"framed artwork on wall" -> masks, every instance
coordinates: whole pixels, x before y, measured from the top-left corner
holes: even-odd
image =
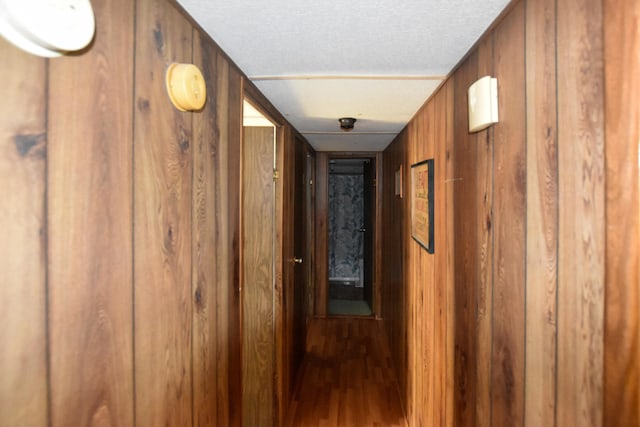
[[[411,165],[411,230],[412,238],[415,240],[430,253],[434,253],[434,159],[429,159]]]

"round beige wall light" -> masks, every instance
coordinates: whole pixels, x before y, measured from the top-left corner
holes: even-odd
[[[203,109],[206,99],[206,87],[204,78],[199,68],[192,64],[187,64],[173,63],[168,68],[166,74],[166,86],[168,94],[174,106],[181,111],[190,111]]]
[[[95,29],[95,19],[90,0],[0,0],[0,34],[16,46],[35,55],[45,57],[56,57],[85,48],[93,40]]]

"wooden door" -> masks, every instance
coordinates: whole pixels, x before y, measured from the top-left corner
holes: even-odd
[[[244,127],[243,161],[243,211],[242,215],[243,225],[242,252],[243,256],[242,315],[242,404],[243,410],[242,425],[248,427],[272,427],[274,420],[275,373],[274,314],[274,245],[275,191],[273,178],[275,127]]]

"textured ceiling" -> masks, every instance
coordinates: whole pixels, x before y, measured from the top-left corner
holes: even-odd
[[[276,0],[177,0],[185,9],[210,35],[267,97],[312,144],[318,150],[381,151],[405,125],[448,73],[507,5],[509,0],[355,0],[348,2],[333,0],[316,1]],[[358,119],[353,132],[341,132],[336,119],[348,115]]]

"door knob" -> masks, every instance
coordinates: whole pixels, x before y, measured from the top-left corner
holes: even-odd
[[[297,264],[302,264],[304,259],[295,257],[291,259],[291,261]]]

